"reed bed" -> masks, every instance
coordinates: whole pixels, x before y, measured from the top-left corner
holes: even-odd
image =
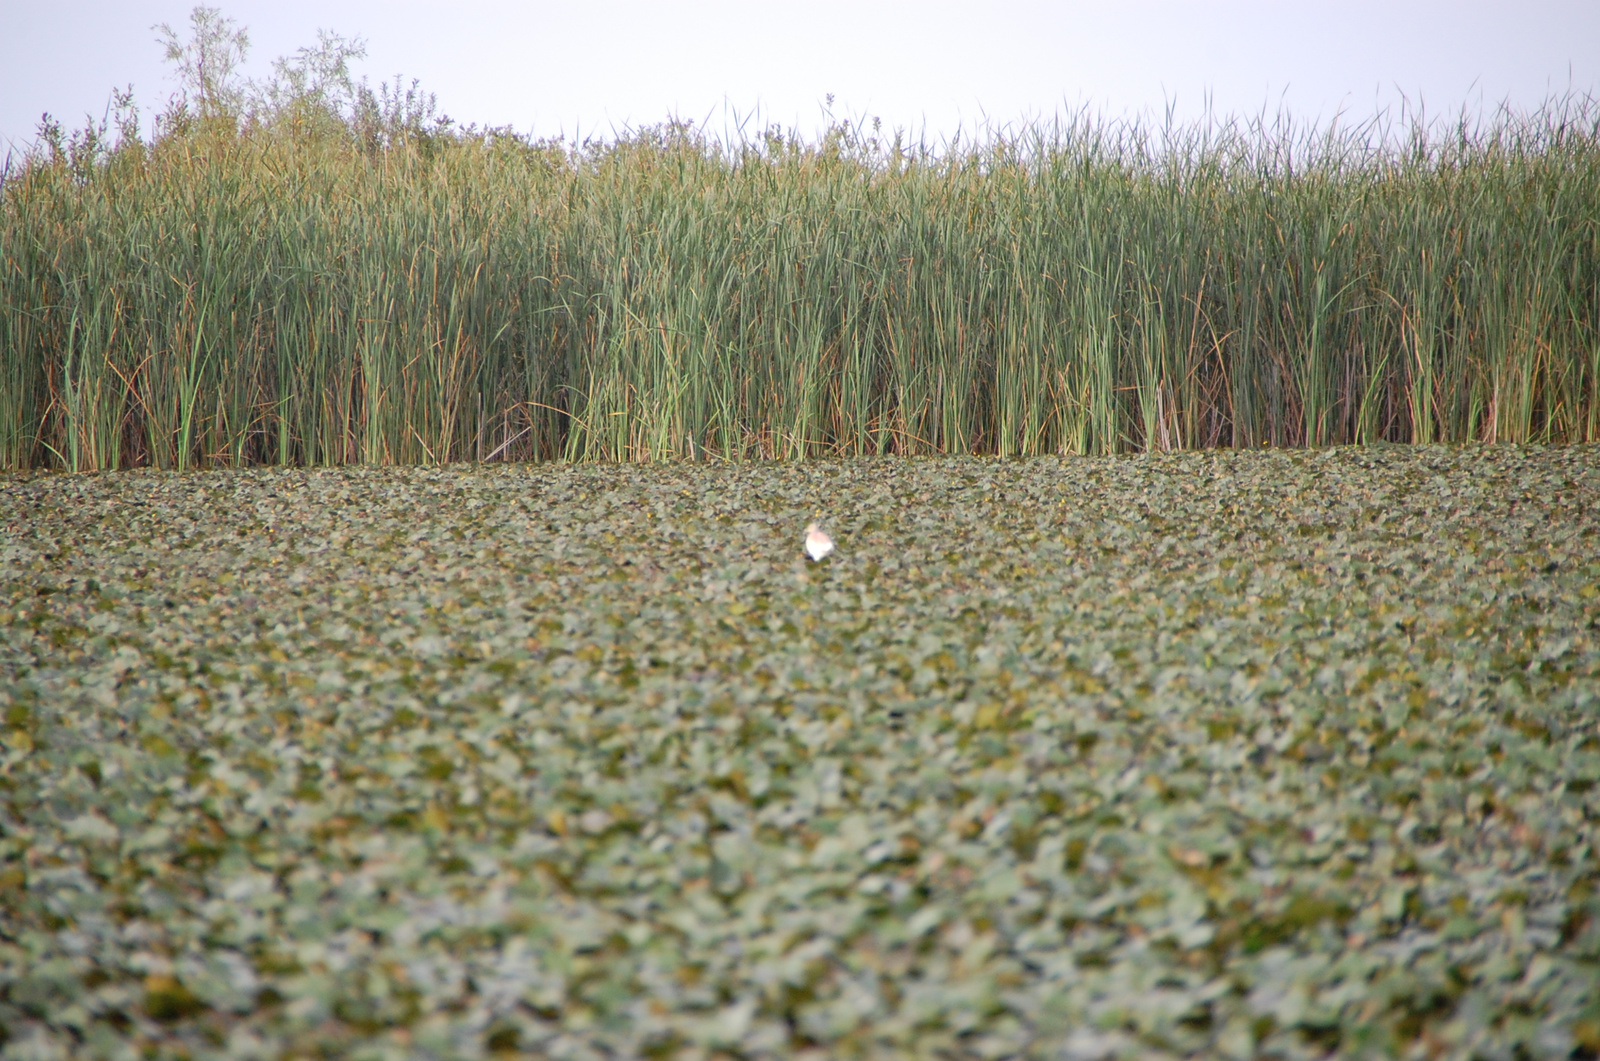
[[[577,147],[488,132],[408,138],[377,146],[345,132],[222,121],[175,123],[152,142],[82,134],[13,163],[0,184],[0,464],[9,469],[445,463],[458,460],[764,458],[934,453],[1018,455],[1393,442],[1600,440],[1600,109],[1584,97],[1453,125],[1317,127],[1255,121],[1152,126],[1079,117],[934,149],[846,123],[813,140],[773,131],[730,144],[676,123]]]

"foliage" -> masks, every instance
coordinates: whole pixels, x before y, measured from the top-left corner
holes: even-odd
[[[365,86],[355,81],[350,70],[350,63],[365,56],[365,44],[359,39],[347,39],[336,33],[319,30],[318,46],[301,48],[292,58],[280,58],[274,62],[274,76],[262,91],[259,106],[273,120],[302,126],[309,122],[341,124],[354,117]]]
[[[1157,128],[1078,117],[939,149],[847,124],[810,143],[774,129],[729,145],[677,123],[576,146],[453,126],[419,85],[353,83],[348,67],[361,42],[331,37],[280,65],[276,84],[236,118],[203,122],[183,110],[151,144],[103,135],[48,141],[0,184],[0,466],[77,468],[436,463],[479,458],[795,457],[899,453],[1024,455],[1385,441],[1582,441],[1600,438],[1600,114],[1586,97],[1448,126],[1414,118],[1359,128],[1221,121]]]
[[[201,119],[219,119],[235,115],[243,109],[247,98],[246,91],[237,74],[249,51],[248,31],[216,8],[200,5],[191,10],[189,39],[185,41],[167,22],[155,27],[165,58],[175,69],[181,92],[178,105],[183,108],[192,100]]]
[[[1600,1049],[1600,915],[1594,835],[1600,768],[1596,449],[1381,447],[1004,462],[969,458],[763,465],[553,465],[10,477],[1,491],[0,1016],[9,1057],[475,1056],[514,1049],[546,1057],[817,1057],[1406,1056],[1561,1057]],[[820,565],[801,558],[800,529],[820,510],[840,547]]]

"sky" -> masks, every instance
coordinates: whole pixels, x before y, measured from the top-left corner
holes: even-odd
[[[669,3],[634,0],[451,0],[218,0],[214,5],[249,30],[252,45],[246,73],[264,77],[274,58],[315,43],[319,28],[365,39],[368,57],[355,66],[372,81],[417,78],[456,122],[508,127],[532,136],[601,137],[675,117],[724,133],[775,124],[810,135],[826,124],[829,95],[835,118],[871,119],[937,142],[1084,110],[1114,117],[1287,113],[1302,121],[1354,120],[1420,103],[1430,115],[1489,112],[1502,103],[1526,109],[1559,95],[1600,95],[1600,0],[1294,0],[1126,0],[1122,2],[891,2],[887,0]],[[193,0],[0,0],[0,146],[28,144],[46,110],[71,129],[104,115],[112,88],[131,86],[148,119],[175,91],[152,27],[164,22],[184,31]]]

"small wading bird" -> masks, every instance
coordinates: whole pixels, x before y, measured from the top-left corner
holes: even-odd
[[[816,522],[812,522],[807,526],[805,534],[805,549],[812,561],[820,561],[834,550],[834,543],[827,533],[822,530]]]

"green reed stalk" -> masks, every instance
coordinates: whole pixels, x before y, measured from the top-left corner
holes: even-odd
[[[0,182],[0,462],[7,468],[377,463],[558,458],[636,460],[952,452],[1037,453],[1379,441],[1600,439],[1600,107],[1577,98],[1454,128],[1320,128],[1222,121],[1154,130],[1079,116],[961,148],[935,149],[846,124],[813,143],[773,132],[727,145],[675,124],[580,148],[487,133],[376,144],[327,129],[315,134],[211,122],[171,128],[155,143],[36,152]]]

